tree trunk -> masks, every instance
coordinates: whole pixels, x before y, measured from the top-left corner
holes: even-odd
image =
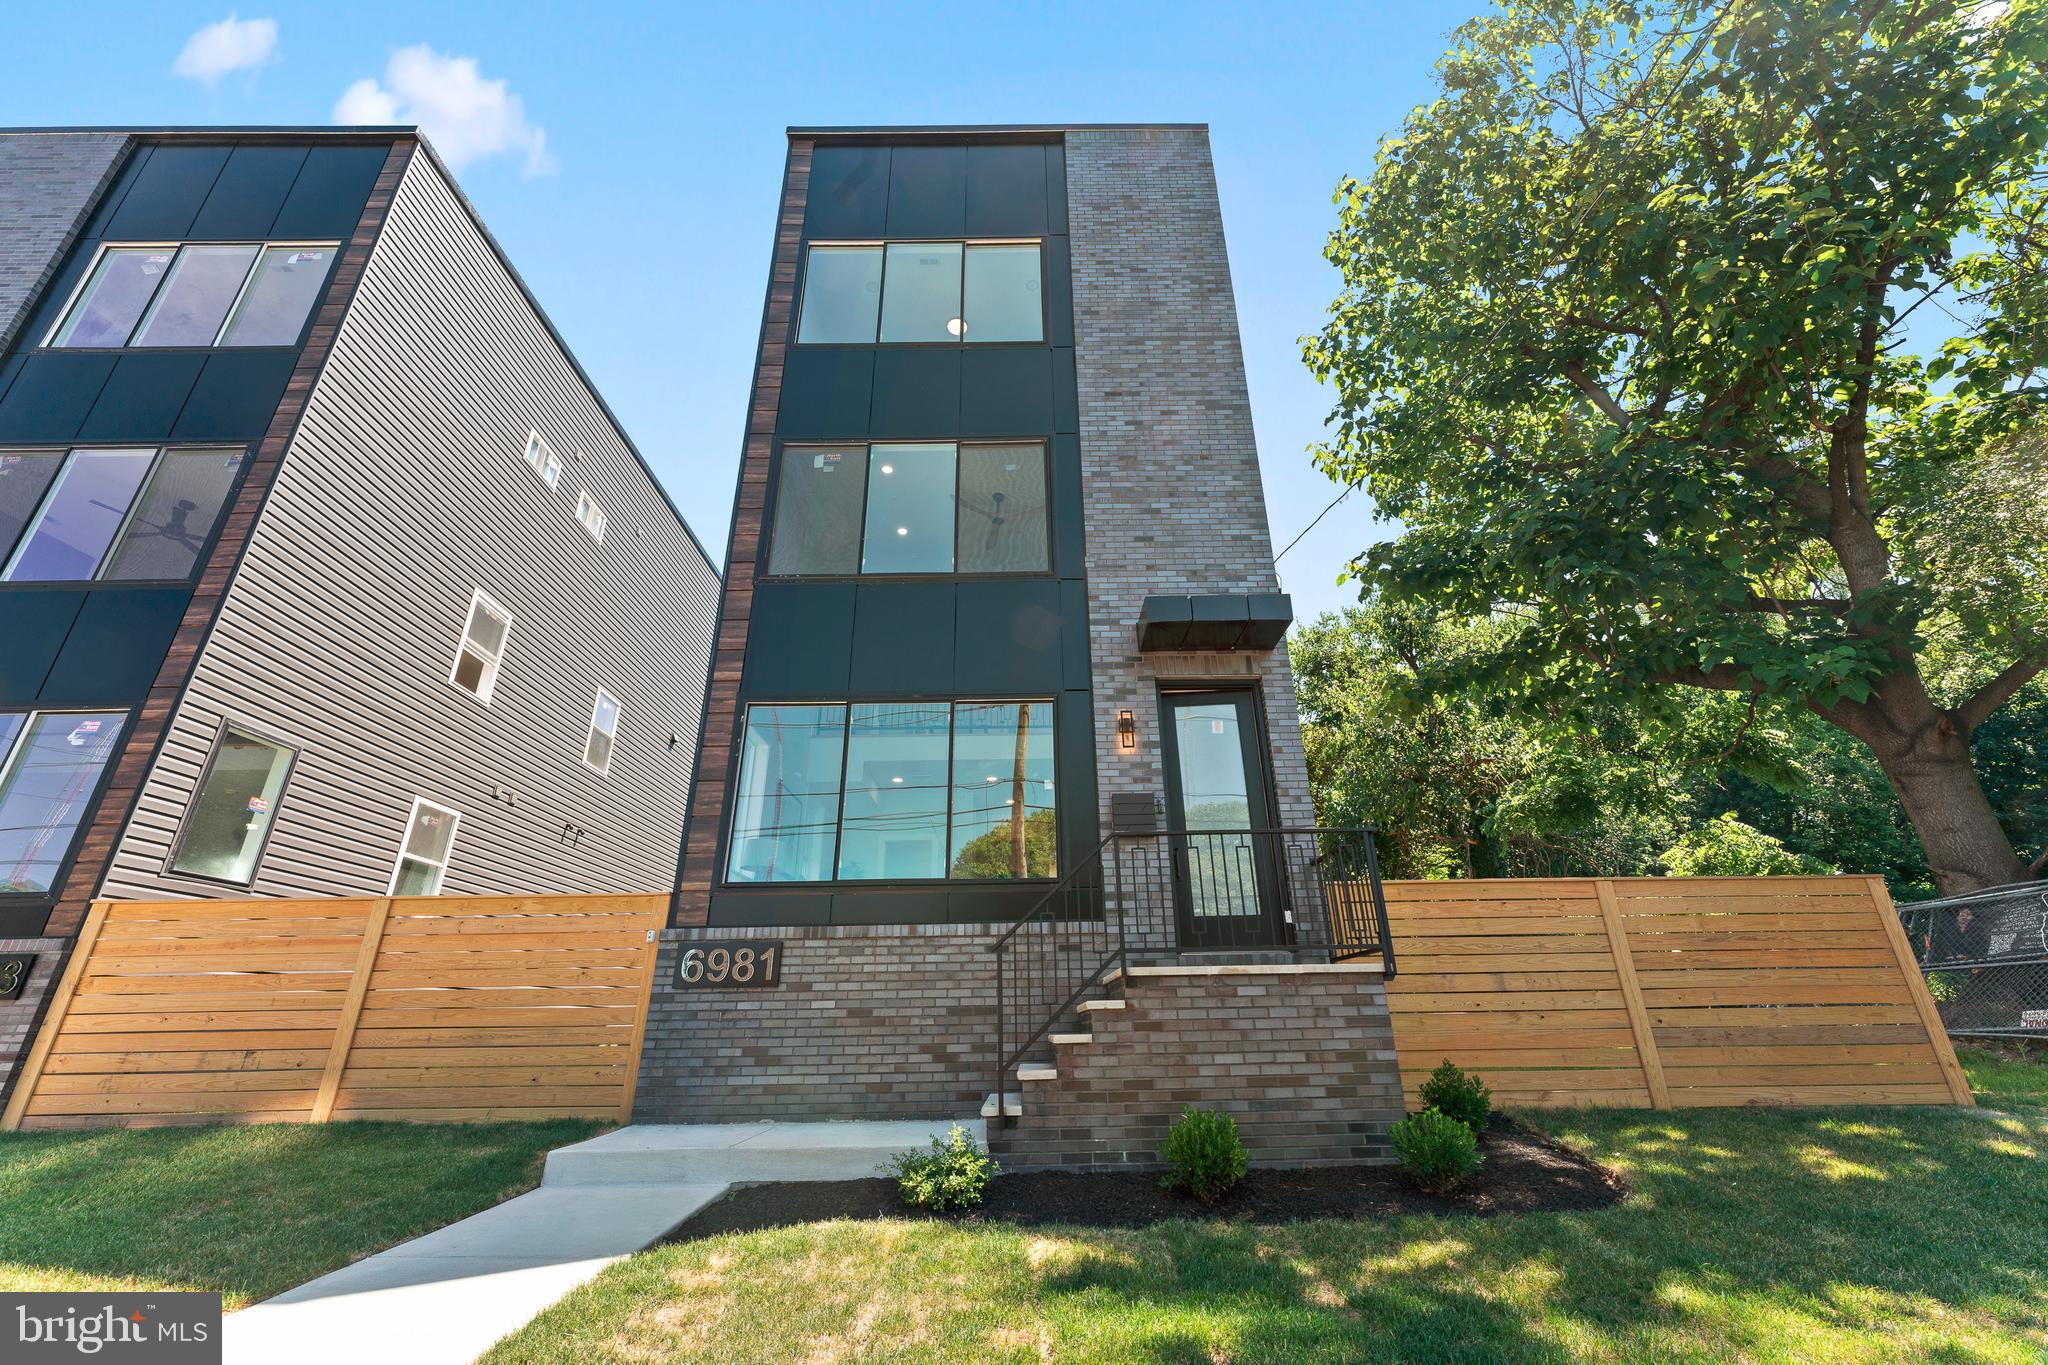
[[[1906,814],[1921,843],[1939,893],[1948,896],[2028,879],[2028,870],[1998,822],[1979,781],[1967,738],[1939,720],[1903,737],[1889,728],[1877,735],[1863,735],[1901,801]]]

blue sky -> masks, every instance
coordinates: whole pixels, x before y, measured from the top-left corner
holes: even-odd
[[[0,125],[330,123],[342,112],[425,122],[473,201],[707,546],[722,559],[788,124],[1177,121],[1210,123],[1275,546],[1286,545],[1337,493],[1307,460],[1330,404],[1299,362],[1298,337],[1317,328],[1337,278],[1320,256],[1338,177],[1369,172],[1376,140],[1432,94],[1432,66],[1467,9],[1409,4],[1287,6],[727,6],[354,3],[307,6],[252,3],[228,8],[171,4],[0,5]],[[1286,556],[1279,567],[1303,620],[1354,599],[1333,581],[1350,555],[1379,536],[1363,495],[1353,495]]]

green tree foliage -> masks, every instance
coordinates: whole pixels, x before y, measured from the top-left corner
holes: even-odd
[[[1678,777],[1701,770],[1737,772],[1782,785],[1796,782],[1787,737],[1771,725],[1756,724],[1738,699],[1703,694],[1689,707],[1576,706],[1562,700],[1516,709],[1479,686],[1458,684],[1512,630],[1505,622],[1440,620],[1419,607],[1372,602],[1302,627],[1291,641],[1307,757],[1322,822],[1377,826],[1387,876],[1630,875],[1651,869],[1656,855],[1684,833],[1689,807]]]
[[[961,846],[952,864],[951,876],[958,878],[1006,879],[1016,876],[1016,848],[1011,826],[1004,824],[975,837]],[[1028,876],[1043,877],[1057,875],[1057,836],[1054,810],[1041,810],[1028,814],[1023,822],[1026,872]]]
[[[1752,715],[1746,699],[1687,689],[1651,698],[1651,708],[1565,708],[1537,717],[1454,681],[1504,626],[1500,622],[1438,622],[1412,606],[1392,607],[1376,600],[1302,627],[1291,640],[1307,751],[1320,819],[1332,824],[1375,824],[1389,877],[1594,874],[1643,875],[1701,869],[1669,858],[1702,826],[1728,815],[1785,848],[1800,865],[1883,875],[1902,901],[1935,894],[1928,864],[1893,789],[1867,747],[1800,706],[1766,699]],[[2048,682],[2036,679],[1979,727],[1974,742],[1987,796],[2014,846],[2029,850],[2048,846]]]
[[[1727,876],[1732,877],[1826,875],[1838,870],[1815,858],[1789,850],[1779,839],[1760,831],[1728,813],[1693,827],[1660,858],[1668,873],[1675,876]]]
[[[1538,716],[1632,704],[1685,687],[1724,693],[1748,708],[1801,707],[1864,745],[1897,793],[1942,890],[1960,890],[2026,875],[1982,785],[1970,742],[2048,663],[2048,575],[2041,574],[2039,417],[2048,388],[2048,10],[2036,0],[1801,0],[1713,6],[1688,0],[1528,0],[1461,27],[1439,69],[1442,93],[1384,143],[1370,181],[1345,181],[1327,254],[1344,278],[1327,327],[1304,344],[1309,367],[1336,390],[1333,438],[1316,458],[1337,481],[1362,484],[1405,532],[1352,566],[1386,601],[1499,625],[1462,663],[1458,682]],[[1907,320],[1924,305],[1954,312],[1965,332],[1929,358],[1901,346]]]

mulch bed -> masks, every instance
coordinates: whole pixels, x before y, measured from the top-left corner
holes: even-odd
[[[1253,1170],[1228,1196],[1209,1204],[1161,1189],[1157,1173],[1017,1172],[998,1176],[981,1208],[966,1214],[933,1214],[905,1207],[891,1178],[761,1184],[736,1188],[672,1231],[665,1241],[686,1242],[730,1232],[748,1232],[840,1218],[942,1218],[1029,1226],[1136,1227],[1172,1219],[1219,1217],[1257,1224],[1277,1224],[1320,1218],[1360,1219],[1405,1214],[1481,1215],[1599,1209],[1617,1204],[1627,1192],[1619,1176],[1527,1127],[1497,1117],[1479,1141],[1485,1161],[1468,1185],[1446,1197],[1418,1192],[1396,1166]]]

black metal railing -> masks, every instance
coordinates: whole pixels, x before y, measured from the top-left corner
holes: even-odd
[[[1361,828],[1120,831],[1109,836],[1080,861],[992,946],[996,957],[996,1094],[1002,1095],[1013,1072],[1112,970],[1201,952],[1246,953],[1333,963],[1377,954],[1388,978],[1396,969],[1372,830]]]

